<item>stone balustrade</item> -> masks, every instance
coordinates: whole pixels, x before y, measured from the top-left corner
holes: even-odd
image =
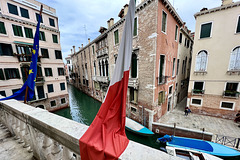
[[[33,107],[22,103],[15,100],[9,100],[0,102],[0,120],[9,130],[16,140],[17,138],[19,143],[24,143],[23,147],[28,148],[28,152],[33,152],[34,158],[41,160],[80,160],[79,140],[86,130],[87,130],[88,126],[76,122],[54,114],[42,109]],[[130,141],[128,146],[119,159],[130,160],[142,159],[142,160],[146,159],[156,160],[181,159],[176,157],[173,157],[165,153],[155,149]]]

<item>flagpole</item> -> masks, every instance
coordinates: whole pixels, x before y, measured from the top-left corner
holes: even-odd
[[[28,91],[29,87],[27,85],[26,88],[24,101],[25,105],[27,103],[27,99]],[[41,5],[40,10],[40,18],[42,15],[43,5]],[[39,20],[40,20],[40,19],[39,18]]]

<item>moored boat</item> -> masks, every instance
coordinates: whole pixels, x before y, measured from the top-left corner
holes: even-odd
[[[135,133],[138,134],[145,136],[150,136],[154,134],[153,132],[144,126],[131,119],[127,117],[126,116],[126,121],[125,128],[130,131]]]
[[[217,156],[224,157],[240,156],[240,152],[238,151],[223,145],[216,143],[208,141],[201,140],[197,139],[180,137],[175,136],[171,136],[169,140],[168,138],[166,141],[166,145],[168,146],[180,148],[189,149],[205,153]],[[163,141],[163,139],[162,138],[158,138],[159,141]]]

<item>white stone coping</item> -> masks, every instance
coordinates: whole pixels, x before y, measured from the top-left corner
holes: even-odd
[[[71,150],[75,153],[80,155],[79,146],[79,140],[86,130],[87,130],[88,126],[79,123],[57,115],[42,109],[33,107],[15,100],[7,100],[5,101],[0,101],[0,108],[6,112],[12,115],[38,130]],[[155,160],[175,160],[182,159],[177,157],[173,157],[159,150],[151,148],[135,142],[131,141],[130,142],[123,154],[118,158],[124,160],[148,159]]]
[[[201,134],[203,133],[203,131],[192,129],[181,127],[176,126],[176,130],[177,129],[185,131],[193,132]],[[154,122],[151,124],[155,125],[169,128],[174,128],[174,126],[172,125],[170,125],[159,123]],[[204,130],[204,134],[206,135],[213,136],[213,133],[209,132],[205,132]]]

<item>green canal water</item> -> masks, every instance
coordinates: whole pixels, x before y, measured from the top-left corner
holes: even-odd
[[[68,84],[69,100],[70,107],[54,112],[56,114],[75,121],[83,124],[90,125],[94,119],[101,105],[101,103],[85,94],[77,89],[73,86]],[[141,136],[133,133],[126,130],[126,134],[128,138],[129,139],[136,142],[143,144],[156,149],[158,149],[163,146],[155,141],[155,140],[161,136],[155,134],[155,135],[147,137],[145,136]],[[240,157],[232,157],[230,158],[224,158],[224,160],[240,160]]]
[[[90,125],[94,119],[101,105],[101,103],[85,94],[77,89],[73,86],[68,84],[69,100],[70,107],[54,112],[56,114],[75,121],[83,124]],[[156,142],[156,139],[160,137],[159,135],[155,135],[147,137],[145,136],[141,136],[133,133],[126,130],[126,134],[128,138],[129,139],[136,142],[149,146],[153,148],[159,149],[161,146],[160,144]]]

